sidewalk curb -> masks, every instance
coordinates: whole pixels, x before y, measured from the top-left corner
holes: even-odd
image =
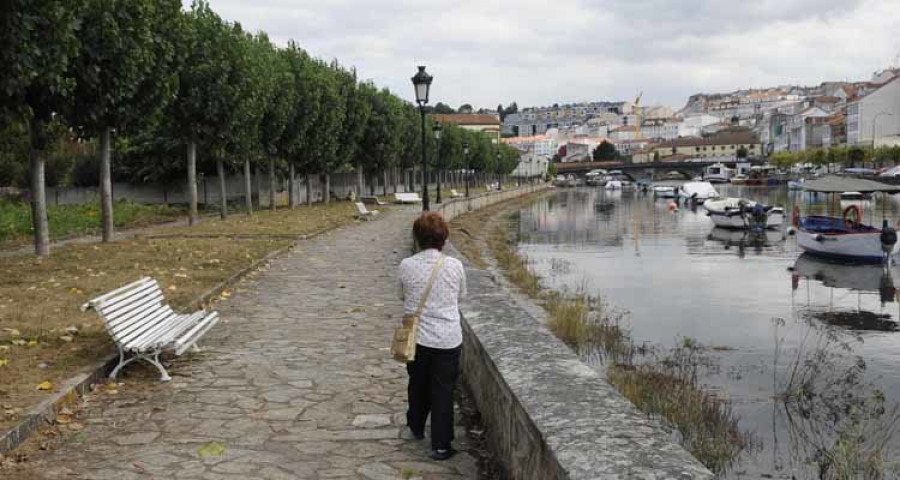
[[[118,362],[118,353],[112,353],[90,367],[62,382],[58,392],[40,402],[29,410],[18,423],[11,427],[0,435],[0,457],[8,455],[23,443],[45,423],[51,423],[56,420],[59,410],[68,404],[90,392],[93,385],[105,382],[107,375]],[[262,266],[294,248],[298,242],[308,240],[329,232],[352,224],[353,223],[326,228],[309,234],[295,236],[295,242],[268,254],[197,297],[190,303],[191,307],[202,308],[210,304],[211,300],[216,296]]]

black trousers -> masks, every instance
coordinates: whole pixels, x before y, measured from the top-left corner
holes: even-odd
[[[407,368],[409,375],[408,395],[409,407],[407,414],[408,425],[414,434],[423,435],[427,416],[431,413],[431,436],[433,449],[449,449],[454,436],[454,423],[453,392],[459,372],[460,347],[449,349],[438,349],[417,345],[416,350],[415,361],[408,363]]]

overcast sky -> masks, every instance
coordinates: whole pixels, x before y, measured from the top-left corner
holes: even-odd
[[[825,80],[867,80],[873,71],[896,63],[900,49],[900,0],[361,0],[210,0],[211,6],[226,20],[238,21],[248,30],[265,30],[278,45],[293,38],[314,55],[357,67],[361,76],[410,99],[413,94],[409,79],[419,65],[426,65],[435,78],[432,88],[432,103],[442,101],[455,107],[463,103],[492,108],[517,100],[519,107],[589,100],[633,99],[639,91],[644,91],[644,103],[682,107],[688,95],[700,92],[725,92],[740,88],[774,86],[788,83],[813,85]]]

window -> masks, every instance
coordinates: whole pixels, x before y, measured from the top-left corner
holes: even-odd
[[[732,145],[730,146],[731,150],[735,150],[736,149],[735,145]]]

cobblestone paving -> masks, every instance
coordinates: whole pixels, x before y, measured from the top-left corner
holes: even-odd
[[[463,452],[447,462],[431,462],[429,441],[411,440],[405,427],[406,369],[391,360],[387,350],[393,327],[402,315],[395,274],[399,261],[410,252],[410,228],[415,209],[394,209],[377,220],[347,227],[298,245],[292,253],[275,261],[267,271],[240,285],[233,297],[217,306],[224,319],[202,342],[203,353],[188,355],[174,364],[172,383],[146,387],[141,395],[129,391],[129,381],[104,409],[92,409],[80,434],[46,455],[35,458],[32,468],[40,478],[143,479],[327,479],[334,478],[391,479],[475,479],[478,470],[463,429],[458,426],[455,445]],[[201,456],[201,448],[217,441],[226,448],[221,455]]]

